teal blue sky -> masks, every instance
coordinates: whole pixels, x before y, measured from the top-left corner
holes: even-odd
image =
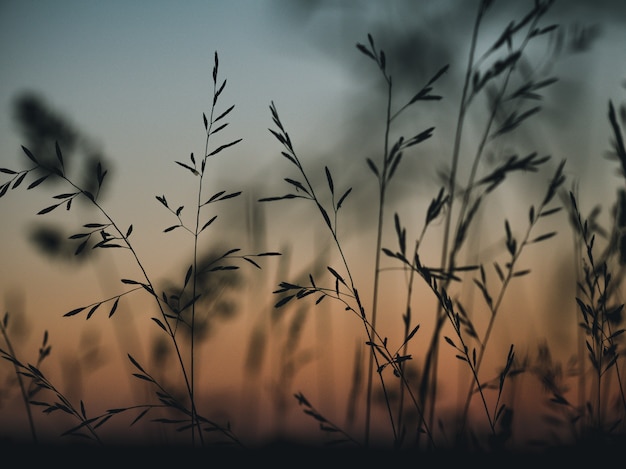
[[[466,49],[448,44],[467,36],[473,2],[419,2],[391,1],[383,8],[377,1],[307,1],[261,0],[209,1],[193,0],[184,2],[158,1],[4,1],[0,3],[0,132],[2,162],[13,160],[22,142],[12,118],[12,102],[23,91],[36,91],[56,110],[66,115],[77,127],[103,146],[104,152],[131,165],[143,160],[140,155],[154,154],[153,148],[160,148],[162,153],[186,153],[196,135],[200,113],[207,109],[214,50],[220,53],[222,78],[229,79],[224,100],[237,105],[232,126],[244,134],[244,149],[253,153],[268,140],[269,102],[274,99],[295,131],[303,128],[301,138],[307,139],[324,120],[350,116],[345,109],[360,87],[370,84],[365,68],[357,68],[364,60],[355,52],[354,43],[363,42],[368,31],[376,34],[384,48],[386,38],[400,39],[421,28],[425,37],[434,37],[439,44],[429,44],[426,50],[415,50],[415,57],[422,56],[422,74],[426,76],[437,51],[446,50],[449,55],[440,60],[460,59],[451,71],[461,73]],[[601,88],[616,92],[625,74],[622,57],[615,57],[621,38],[614,30],[623,28],[625,14],[619,2],[607,0],[595,2],[557,2],[553,17],[567,27],[601,23],[604,28],[591,62],[589,57],[578,57],[575,75],[588,81],[607,80]],[[506,5],[495,18],[514,14],[525,2],[495,2]],[[255,161],[267,159],[255,155]]]
[[[237,106],[232,118],[231,130],[244,139],[239,153],[246,154],[245,165],[252,172],[273,162],[265,149],[274,143],[266,128],[270,126],[268,106],[273,99],[302,144],[315,143],[320,154],[331,152],[346,139],[340,136],[368,103],[358,104],[364,90],[375,95],[372,69],[354,49],[355,42],[363,42],[368,32],[374,33],[383,48],[391,39],[399,41],[420,32],[425,47],[392,63],[421,64],[417,78],[398,74],[397,83],[419,83],[446,61],[453,61],[449,81],[462,77],[473,2],[408,2],[400,0],[385,3],[362,1],[287,1],[283,0],[187,1],[15,1],[0,1],[0,160],[4,166],[18,158],[23,140],[13,119],[13,101],[21,93],[29,90],[40,94],[53,109],[61,113],[115,161],[125,165],[127,171],[151,165],[168,165],[172,159],[199,150],[202,143],[201,113],[208,109],[214,51],[221,55],[221,76],[229,80],[222,104]],[[557,2],[551,19],[563,22],[564,30],[601,23],[603,30],[592,51],[563,59],[554,72],[573,70],[561,91],[570,102],[576,93],[578,99],[619,99],[620,85],[626,73],[623,57],[618,57],[626,13],[621,2],[606,0],[595,2]],[[498,20],[506,21],[526,2],[495,2],[500,9],[486,29],[498,27]],[[447,117],[455,111],[460,86],[449,87]],[[586,84],[584,89],[566,87],[577,79]],[[335,133],[320,140],[319,134],[333,129]]]
[[[137,234],[153,239],[167,221],[154,195],[166,194],[172,199],[190,182],[174,161],[203,153],[202,113],[209,110],[212,90],[211,73],[216,50],[220,58],[220,79],[228,80],[218,108],[235,105],[228,128],[221,132],[219,143],[242,137],[242,143],[210,163],[214,189],[246,190],[251,198],[279,194],[286,190],[283,178],[292,175],[280,153],[280,147],[267,129],[272,126],[268,105],[274,100],[293,139],[311,171],[323,177],[323,165],[329,165],[339,187],[357,186],[350,198],[353,203],[372,203],[374,182],[364,158],[379,158],[383,128],[383,89],[373,64],[354,48],[372,32],[379,46],[386,50],[398,100],[418,90],[446,62],[451,68],[438,86],[444,98],[437,106],[426,105],[401,125],[399,131],[437,127],[435,137],[416,150],[420,158],[408,160],[391,198],[416,190],[424,203],[437,191],[436,173],[450,161],[454,125],[476,3],[456,0],[415,2],[250,0],[216,1],[4,1],[0,2],[0,166],[21,170],[28,162],[20,148],[26,142],[14,118],[14,101],[23,92],[34,92],[75,127],[91,146],[101,150],[110,166],[108,205],[128,224],[140,212],[148,226]],[[580,202],[586,207],[612,200],[621,180],[614,176],[615,165],[602,159],[611,135],[606,116],[608,100],[624,101],[626,14],[623,2],[603,0],[594,2],[557,1],[544,23],[561,23],[563,47],[557,54],[550,39],[536,49],[540,72],[560,78],[543,100],[542,125],[520,131],[522,146],[569,161],[568,175],[577,179],[587,199]],[[14,220],[1,228],[6,249],[2,256],[26,266],[32,252],[24,234],[36,211],[49,202],[46,193],[10,193],[0,203],[0,217]],[[531,2],[496,1],[483,27],[480,46],[485,47],[508,21],[519,16]],[[344,214],[345,226],[368,227],[369,217],[355,205]],[[293,229],[282,205],[271,222]],[[507,193],[501,198],[525,208],[517,193]],[[408,199],[407,217],[413,214],[414,199]],[[290,236],[287,230],[277,239],[274,248]],[[519,188],[532,196],[534,188]],[[471,124],[465,137],[473,138]]]
[[[18,94],[28,90],[39,93],[52,108],[62,113],[81,130],[102,145],[105,152],[132,165],[149,154],[154,158],[154,146],[164,152],[188,153],[185,143],[198,134],[196,127],[210,102],[213,53],[217,50],[221,58],[220,77],[229,79],[224,99],[237,106],[237,112],[233,114],[234,126],[254,132],[247,140],[265,131],[266,111],[271,98],[293,101],[297,89],[286,83],[304,83],[303,76],[314,73],[313,61],[320,72],[319,78],[307,80],[308,95],[314,92],[314,87],[332,79],[328,65],[319,64],[320,54],[315,52],[306,36],[290,29],[289,22],[281,22],[281,11],[269,2],[261,1],[117,2],[66,1],[56,2],[8,2],[0,5],[1,51],[0,123],[3,161],[12,161],[21,142],[12,118],[12,103]],[[164,147],[159,137],[172,144]]]
[[[214,160],[211,174],[221,180],[253,180],[279,153],[267,129],[271,124],[268,106],[274,98],[288,116],[294,117],[292,129],[306,139],[314,130],[309,123],[323,120],[319,114],[322,103],[338,102],[334,97],[347,83],[346,72],[315,44],[305,22],[300,24],[289,21],[294,12],[279,1],[172,1],[120,1],[106,2],[78,1],[45,2],[37,1],[3,1],[0,7],[0,166],[18,169],[28,166],[20,146],[27,144],[15,119],[14,103],[23,92],[34,92],[55,112],[63,116],[93,146],[106,155],[110,171],[111,203],[131,213],[146,209],[163,215],[153,196],[163,193],[173,196],[185,177],[173,160],[187,161],[190,153],[201,154],[204,149],[202,114],[209,111],[213,92],[211,76],[216,51],[219,56],[219,80],[228,80],[217,111],[234,104],[229,127],[221,132],[221,143],[238,138],[244,139],[227,157]],[[11,229],[5,225],[4,239],[23,236],[25,230],[18,227],[16,214],[22,222],[29,220],[39,204],[48,202],[43,193],[31,207],[22,193],[19,200],[9,193],[1,211],[16,220]],[[341,46],[342,50],[353,52],[352,41]],[[337,30],[332,19],[324,24]]]
[[[386,51],[400,97],[419,88],[438,68],[450,62],[450,72],[441,83],[442,105],[423,108],[417,119],[418,129],[434,124],[441,136],[423,148],[438,155],[420,167],[407,167],[406,172],[429,181],[449,158],[452,143],[445,129],[453,126],[476,2],[441,1],[407,2],[250,0],[218,1],[15,1],[0,1],[0,165],[15,168],[26,162],[19,147],[26,142],[14,119],[13,101],[23,92],[36,92],[55,111],[66,117],[89,142],[108,156],[116,189],[111,195],[126,206],[130,198],[143,208],[154,205],[154,195],[163,192],[181,172],[172,162],[203,151],[202,113],[209,110],[213,54],[220,53],[220,77],[229,81],[220,102],[223,108],[236,104],[222,139],[244,139],[231,154],[214,162],[214,173],[218,179],[280,185],[282,177],[275,168],[280,149],[267,129],[272,126],[268,106],[274,100],[293,138],[311,161],[330,164],[338,179],[361,175],[370,178],[364,158],[380,153],[382,89],[370,62],[353,47],[371,32]],[[540,150],[554,155],[556,161],[567,157],[579,177],[589,173],[591,187],[611,170],[592,159],[608,148],[607,100],[623,100],[626,63],[624,56],[624,2],[604,0],[593,2],[557,2],[546,22],[561,22],[566,47],[581,42],[581,50],[565,52],[556,58],[543,51],[543,68],[561,80],[543,104],[547,124],[527,134],[546,142]],[[496,2],[482,37],[487,45],[495,32],[532,2]],[[3,202],[0,213],[14,214],[20,205]],[[614,179],[601,186],[612,191]],[[434,189],[427,186],[428,198]]]

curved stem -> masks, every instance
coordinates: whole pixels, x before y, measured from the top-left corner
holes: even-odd
[[[386,181],[388,169],[387,159],[389,144],[389,137],[391,121],[392,80],[385,75],[387,83],[387,102],[383,157],[383,169],[382,174],[379,179],[379,200],[377,224],[376,251],[375,258],[371,326],[372,331],[376,329],[380,275],[380,269],[382,241],[382,233],[384,217],[384,209],[386,190]],[[366,448],[369,442],[371,422],[371,405],[373,380],[374,362],[376,358],[374,349],[372,348],[369,360],[367,387],[366,417],[365,434]],[[381,381],[384,387],[384,382],[381,377]]]
[[[30,429],[34,444],[38,443],[38,438],[36,432],[30,404],[27,391],[23,381],[22,375],[17,364],[13,362],[14,367],[20,390],[27,415]],[[4,322],[0,322],[0,330],[7,345],[10,354],[14,359],[16,356],[12,344],[9,338],[5,327]]]

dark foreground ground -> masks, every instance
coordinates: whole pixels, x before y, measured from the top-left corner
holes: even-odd
[[[18,443],[4,440],[0,442],[0,452],[3,467],[29,467],[94,468],[105,467],[110,469],[161,467],[174,468],[191,467],[259,468],[263,467],[284,468],[370,468],[412,467],[421,468],[467,468],[476,466],[485,467],[539,469],[539,467],[568,468],[584,465],[597,467],[621,467],[626,457],[626,438],[625,441],[599,445],[584,444],[551,448],[529,452],[507,451],[495,453],[468,452],[455,450],[420,451],[404,450],[374,450],[318,447],[282,442],[276,442],[260,447],[248,449],[219,447],[193,448],[178,446],[129,445],[99,446],[72,443],[55,445]]]

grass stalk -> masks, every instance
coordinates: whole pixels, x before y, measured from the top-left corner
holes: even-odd
[[[480,3],[473,28],[463,89],[457,120],[448,189],[450,195],[449,204],[444,223],[444,235],[442,249],[441,266],[451,273],[456,269],[457,256],[465,241],[468,228],[482,200],[482,196],[472,197],[472,193],[481,185],[478,179],[478,169],[487,144],[497,137],[512,130],[538,110],[536,107],[519,115],[514,112],[500,129],[492,134],[492,129],[502,105],[517,61],[522,54],[530,39],[538,35],[537,24],[549,7],[552,2],[537,2],[525,17],[516,25],[513,21],[489,50],[479,59],[475,60],[477,39],[483,18],[492,2],[487,0]],[[500,74],[504,75],[496,95],[491,105],[491,109],[475,153],[466,185],[462,196],[460,209],[456,217],[456,224],[452,238],[450,232],[452,224],[453,206],[456,199],[457,176],[463,130],[468,109],[475,96],[484,88],[485,84]],[[425,360],[425,368],[420,389],[423,402],[430,396],[428,409],[429,421],[432,425],[436,405],[439,340],[446,318],[444,310],[439,306],[436,315],[435,325]],[[509,52],[512,48],[513,35],[525,27],[527,32],[518,48],[504,59],[495,62],[491,69],[481,76],[479,66],[505,43],[509,43]],[[464,411],[461,421],[461,429],[465,424],[466,416]],[[444,287],[449,287],[449,280],[444,280]],[[545,28],[544,33],[552,29]],[[486,338],[489,338],[491,327]],[[486,192],[493,190],[492,186]],[[470,92],[470,83],[473,87]]]
[[[0,349],[0,354],[5,358],[12,362],[27,416],[28,424],[34,444],[38,444],[38,439],[31,408],[30,401],[31,390],[26,388],[15,350],[9,337],[7,329],[8,326],[9,314],[5,313],[3,319],[0,323],[0,329],[8,350],[7,352]],[[43,344],[39,351],[39,357],[37,363],[38,368],[41,362],[50,352],[50,348],[47,344],[48,335],[47,330],[44,335]]]

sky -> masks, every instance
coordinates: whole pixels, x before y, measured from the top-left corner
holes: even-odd
[[[332,170],[338,188],[354,184],[353,207],[345,216],[345,236],[356,265],[368,265],[362,249],[373,241],[372,213],[361,209],[376,200],[374,185],[364,160],[380,153],[384,94],[372,63],[355,49],[356,42],[365,43],[369,32],[386,51],[398,97],[408,97],[446,64],[452,64],[437,90],[445,97],[437,106],[426,103],[402,131],[436,125],[436,137],[418,149],[419,157],[409,161],[390,197],[409,224],[439,188],[433,181],[449,160],[456,112],[476,2],[455,0],[414,2],[396,0],[388,2],[314,0],[152,1],[68,1],[0,0],[0,168],[21,169],[29,164],[20,147],[28,141],[16,118],[16,98],[30,92],[72,125],[84,149],[102,154],[110,173],[103,199],[123,226],[133,224],[140,253],[159,279],[184,276],[185,239],[176,233],[168,238],[161,232],[173,221],[154,197],[167,194],[168,200],[190,200],[189,176],[174,163],[204,152],[202,113],[211,109],[213,56],[219,55],[219,79],[228,81],[219,103],[222,109],[236,105],[220,138],[225,142],[241,138],[242,142],[210,161],[209,181],[216,190],[244,190],[243,204],[216,209],[225,228],[219,243],[232,241],[267,250],[290,252],[287,273],[295,275],[327,248],[328,242],[303,209],[287,203],[262,210],[267,230],[260,241],[248,237],[257,198],[283,194],[290,169],[269,129],[272,125],[269,105],[274,103],[297,148],[322,184],[324,165]],[[560,78],[543,103],[544,125],[522,130],[520,141],[513,143],[524,151],[536,144],[540,153],[552,153],[554,163],[568,159],[567,175],[579,181],[585,210],[602,203],[605,216],[622,180],[615,176],[616,165],[603,158],[611,137],[606,116],[609,99],[618,105],[626,101],[626,9],[623,2],[604,0],[557,2],[548,20],[563,22],[564,45],[558,54],[552,42],[533,52],[537,70]],[[133,264],[98,256],[99,265],[78,265],[45,257],[28,238],[32,228],[43,221],[35,212],[50,204],[49,196],[62,189],[50,183],[48,190],[10,190],[0,201],[1,298],[5,309],[24,309],[28,318],[28,340],[38,342],[45,327],[58,335],[52,336],[69,361],[76,348],[112,333],[122,342],[129,330],[115,333],[102,315],[96,325],[71,335],[59,315],[117,290],[116,278]],[[529,202],[548,175],[535,182],[515,182],[492,209],[502,219],[507,207],[525,214]],[[529,2],[495,2],[496,11],[485,26],[484,45],[493,41],[495,32]],[[355,318],[340,318],[334,325],[340,347],[316,353],[353,355]],[[540,264],[551,267],[538,281],[555,280],[568,264],[557,253],[571,241],[565,233],[566,242],[546,250]],[[242,329],[225,327],[214,341],[236,362],[242,362],[244,353],[233,349]],[[252,280],[254,287],[271,292],[281,271],[277,260],[268,258],[263,279]],[[48,220],[68,230],[80,228],[80,212],[56,215]],[[480,238],[485,249],[502,239],[502,228]],[[307,375],[297,384],[323,390],[319,376]],[[346,357],[333,372],[336,378],[352,365]],[[529,332],[558,326],[538,319]],[[320,319],[317,334],[330,334]],[[550,307],[559,291],[545,295]],[[240,364],[228,371],[240,379]],[[365,282],[371,280],[365,269],[359,271]],[[559,337],[566,343],[572,328]],[[411,189],[420,200],[404,195]],[[391,230],[387,242],[395,242]]]

